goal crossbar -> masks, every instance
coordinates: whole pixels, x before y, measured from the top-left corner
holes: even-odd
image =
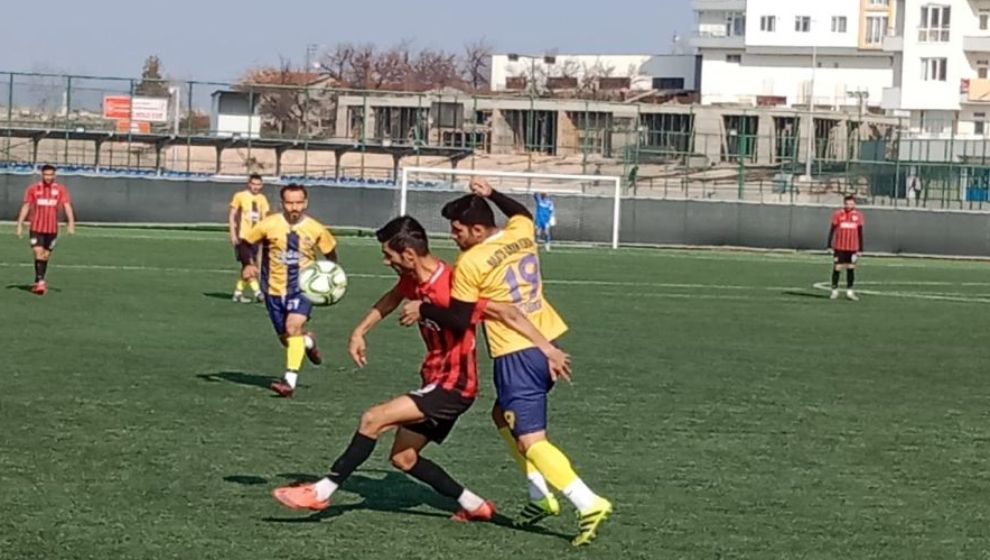
[[[611,245],[614,250],[619,247],[619,239],[621,208],[621,178],[617,176],[601,175],[559,174],[550,173],[498,171],[457,169],[442,169],[427,167],[402,167],[400,181],[400,215],[407,215],[407,202],[410,174],[418,173],[431,175],[491,177],[525,179],[554,179],[585,182],[612,183],[614,188],[612,235]]]

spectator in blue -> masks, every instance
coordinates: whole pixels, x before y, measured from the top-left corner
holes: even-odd
[[[538,242],[542,239],[545,245],[545,249],[549,252],[552,237],[550,228],[556,225],[555,210],[554,203],[547,193],[535,193],[536,209],[535,215],[536,237]]]

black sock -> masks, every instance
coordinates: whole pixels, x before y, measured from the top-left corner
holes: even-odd
[[[353,472],[358,467],[366,461],[374,449],[377,440],[368,437],[356,432],[347,448],[344,452],[333,464],[328,478],[336,484],[341,485]]]
[[[454,499],[458,499],[464,491],[464,487],[457,482],[445,471],[440,467],[431,461],[423,457],[419,457],[417,461],[407,474],[425,483],[433,488],[437,493]]]
[[[846,274],[847,282],[847,289],[852,289],[854,285],[855,279],[855,269],[848,269]]]
[[[38,282],[44,280],[46,274],[48,262],[47,260],[37,260],[37,258],[34,262],[35,274],[35,282]]]
[[[836,270],[833,270],[831,282],[831,285],[833,290],[838,288],[839,281],[840,277],[840,271]]]

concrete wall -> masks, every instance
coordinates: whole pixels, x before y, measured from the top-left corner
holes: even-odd
[[[630,199],[623,201],[620,237],[623,243],[648,244],[723,245],[769,248],[820,249],[825,245],[831,208],[822,206],[798,206],[729,202]],[[230,196],[241,187],[239,183],[202,182],[68,176],[62,178],[72,191],[79,220],[93,222],[223,223]],[[866,240],[869,251],[990,257],[990,213],[982,213],[866,208]],[[311,191],[311,213],[335,227],[378,227],[396,214],[398,207],[398,190],[345,187],[313,187]],[[558,226],[554,231],[558,239],[606,243],[611,239],[612,199],[608,197],[557,196]],[[448,230],[438,211],[444,202],[457,195],[451,192],[425,191],[410,193],[409,213],[422,220],[430,231],[441,232]],[[0,219],[14,219],[25,187],[32,178],[24,175],[0,175]],[[529,204],[532,198],[525,196],[520,199]]]

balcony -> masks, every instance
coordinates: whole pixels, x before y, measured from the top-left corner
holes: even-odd
[[[990,52],[990,36],[965,36],[963,42],[964,50],[968,52]]]
[[[744,12],[746,9],[747,0],[692,0],[691,4],[693,11],[735,11]]]
[[[713,48],[736,49],[743,49],[745,46],[745,35],[705,34],[699,34],[691,38],[691,45],[697,48]]]
[[[968,82],[968,91],[962,97],[962,102],[975,103],[990,103],[990,79],[970,79]]]
[[[883,38],[882,49],[885,52],[903,52],[904,40],[903,36],[896,36],[888,35]]]

